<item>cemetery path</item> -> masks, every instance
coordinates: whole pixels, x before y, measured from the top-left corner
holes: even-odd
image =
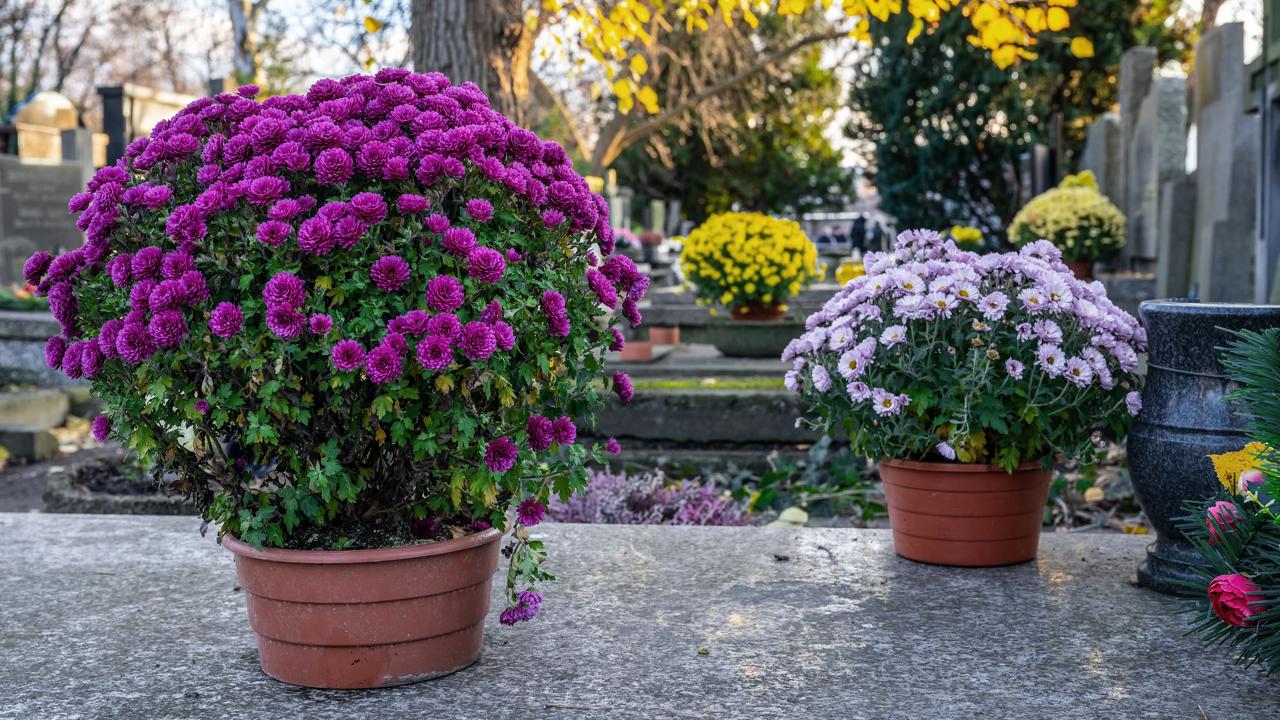
[[[966,570],[919,565],[894,556],[886,530],[547,525],[536,528],[550,542],[550,570],[564,579],[548,586],[542,613],[535,621],[506,629],[490,618],[482,661],[462,673],[418,685],[374,692],[329,692],[288,687],[261,675],[229,554],[198,534],[195,518],[0,514],[0,573],[6,589],[0,608],[0,718],[303,718],[416,717],[449,718],[973,718],[1252,718],[1280,716],[1276,680],[1231,666],[1226,653],[1185,637],[1178,601],[1135,587],[1129,581],[1148,540],[1119,534],[1048,534],[1037,562],[1007,568]]]

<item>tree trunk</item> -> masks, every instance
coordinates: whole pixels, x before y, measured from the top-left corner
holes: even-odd
[[[522,0],[412,0],[411,39],[414,68],[421,72],[442,72],[454,83],[473,82],[489,97],[492,106],[518,124],[522,122],[530,91],[530,66],[535,34],[525,25]]]

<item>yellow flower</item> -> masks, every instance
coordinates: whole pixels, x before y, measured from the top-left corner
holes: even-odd
[[[781,302],[821,274],[817,262],[817,251],[796,222],[754,213],[722,213],[712,217],[683,239],[680,267],[687,281],[697,288],[699,297],[733,307],[743,303],[760,290],[769,290],[767,302]]]

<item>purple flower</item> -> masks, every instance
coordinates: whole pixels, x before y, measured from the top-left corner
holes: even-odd
[[[623,404],[629,403],[632,399],[634,395],[634,387],[630,377],[625,372],[616,372],[613,376],[613,388]]]
[[[486,323],[493,324],[499,321],[503,318],[503,310],[500,300],[493,300],[487,304],[481,315],[481,320]]]
[[[285,305],[269,306],[266,312],[266,324],[271,332],[282,339],[294,339],[301,335],[306,325],[307,319],[305,315],[295,308]]]
[[[449,219],[444,215],[437,213],[431,215],[427,218],[426,225],[431,232],[438,234],[444,234],[450,227]]]
[[[885,416],[897,414],[901,408],[901,403],[899,397],[890,393],[882,388],[873,388],[871,395],[874,410],[878,415]]]
[[[289,182],[283,178],[272,176],[254,178],[247,187],[246,198],[252,204],[264,206],[273,204],[287,193],[290,188]]]
[[[209,403],[205,399],[201,399],[196,401],[195,408],[199,413],[203,415],[208,413],[210,409]]]
[[[623,302],[622,309],[622,313],[624,317],[633,328],[641,325],[643,320],[642,316],[635,301],[629,298]]]
[[[528,437],[528,445],[532,451],[541,452],[550,448],[554,439],[552,421],[540,415],[531,415],[527,422],[526,429]]]
[[[257,229],[256,236],[259,241],[271,247],[279,247],[287,241],[292,233],[292,229],[286,222],[274,220],[270,220],[259,224]]]
[[[505,625],[514,625],[519,622],[529,621],[537,614],[540,609],[542,598],[540,594],[534,591],[525,591],[518,594],[516,602],[511,606],[503,610],[500,616],[500,622]]]
[[[67,348],[66,340],[60,336],[52,336],[46,342],[44,352],[45,363],[51,369],[56,369],[61,367],[63,358]]]
[[[263,298],[269,308],[278,307],[298,308],[306,303],[306,291],[304,282],[289,272],[281,272],[273,276],[266,284],[263,291]]]
[[[122,253],[112,258],[107,264],[107,271],[111,278],[113,283],[118,287],[122,287],[126,285],[130,282],[131,276],[132,256],[127,253]]]
[[[342,371],[349,371],[357,369],[363,366],[366,356],[363,347],[355,340],[347,339],[337,343],[331,352],[331,361],[335,368]]]
[[[221,302],[212,311],[208,324],[211,332],[215,335],[222,338],[228,338],[232,337],[240,332],[243,320],[243,313],[237,306],[229,302]]]
[[[490,472],[497,473],[504,473],[512,468],[517,460],[518,452],[514,443],[508,437],[499,437],[488,444],[485,451],[485,463]]]
[[[81,349],[81,372],[84,378],[93,378],[101,371],[105,357],[94,340],[87,340],[80,343]]]
[[[1005,369],[1007,374],[1015,379],[1022,379],[1025,369],[1023,363],[1013,358],[1008,358],[1005,363]]]
[[[463,258],[467,257],[476,245],[476,240],[474,234],[470,229],[458,227],[451,227],[444,231],[444,238],[441,244],[445,250],[456,257]]]
[[[465,206],[467,215],[472,219],[482,223],[486,222],[493,217],[494,209],[491,203],[483,199],[472,199],[467,202]]]
[[[602,305],[610,309],[617,308],[618,298],[617,291],[609,279],[599,271],[594,269],[587,269],[586,276],[588,285]]]
[[[486,247],[478,246],[471,250],[467,257],[467,267],[469,276],[478,281],[490,284],[496,284],[502,277],[506,267],[506,263],[502,253]]]
[[[428,320],[427,327],[427,332],[432,335],[437,335],[445,338],[452,343],[460,337],[462,330],[462,324],[454,314],[450,313],[442,313]]]
[[[491,328],[493,332],[496,344],[498,349],[504,351],[511,350],[515,344],[515,336],[513,328],[504,321],[498,321],[491,324]]]
[[[62,358],[61,370],[70,378],[75,379],[82,377],[83,371],[81,360],[82,359],[83,347],[82,343],[77,342],[69,345]]]
[[[450,312],[461,307],[464,301],[464,293],[462,283],[450,275],[443,275],[435,277],[429,282],[425,295],[425,299],[429,307],[438,312]]]
[[[121,359],[131,364],[138,364],[146,360],[154,351],[154,347],[145,327],[141,323],[127,322],[117,336],[116,345],[117,353]]]
[[[166,310],[154,314],[148,326],[150,336],[155,345],[161,348],[168,348],[177,345],[189,332],[182,312],[175,310]]]
[[[99,349],[105,359],[110,359],[117,356],[115,345],[118,334],[124,323],[121,319],[112,319],[105,322],[99,331],[97,341]]]
[[[109,418],[104,415],[97,415],[93,420],[91,424],[92,434],[95,440],[100,443],[105,442],[109,436],[111,431],[111,423]]]
[[[534,498],[528,498],[519,504],[516,511],[517,519],[520,524],[529,527],[535,526],[543,520],[545,515],[545,507],[541,502]]]
[[[425,311],[414,310],[392,319],[388,326],[389,330],[406,335],[421,336],[428,332],[430,318]]]
[[[552,422],[552,438],[557,444],[566,445],[573,444],[576,440],[576,434],[577,428],[571,419],[563,415]]]
[[[565,218],[564,214],[557,210],[551,209],[543,212],[541,216],[541,219],[544,225],[548,227],[554,227],[559,225],[564,222]]]
[[[424,212],[430,208],[430,200],[422,195],[412,194],[401,194],[397,199],[397,209],[402,214],[414,214]]]
[[[546,290],[543,295],[541,303],[541,308],[548,321],[553,334],[562,337],[569,335],[570,327],[564,297],[558,292],[554,290]]]
[[[625,340],[621,331],[617,328],[610,328],[610,333],[612,334],[613,340],[608,350],[617,352],[622,350],[625,346]]]
[[[181,282],[176,280],[166,280],[157,284],[151,291],[148,297],[147,307],[154,312],[176,309],[183,303],[184,294]]]
[[[24,280],[31,285],[38,285],[52,263],[54,258],[51,254],[43,251],[37,251],[30,256],[24,264],[23,271]]]
[[[328,148],[317,155],[314,164],[314,170],[317,181],[323,184],[340,185],[346,183],[351,177],[354,171],[354,163],[350,155],[345,151],[339,148]]]
[[[376,286],[387,292],[396,292],[407,282],[411,274],[410,267],[404,259],[395,255],[388,255],[380,258],[372,264],[370,275]]]
[[[328,314],[315,313],[310,316],[308,320],[308,325],[311,332],[317,335],[325,335],[331,331],[333,324],[333,320]]]
[[[940,442],[935,446],[935,450],[944,458],[950,461],[954,461],[958,455],[955,450],[948,442]]]
[[[444,370],[453,363],[453,352],[449,338],[439,335],[428,335],[419,342],[417,349],[417,355],[420,365],[425,369],[435,371]]]
[[[195,269],[195,264],[194,257],[188,253],[178,252],[169,252],[164,255],[161,265],[161,273],[165,279],[177,279],[186,273]]]
[[[1140,394],[1136,391],[1131,391],[1126,394],[1124,400],[1127,410],[1131,416],[1137,416],[1140,412],[1142,408],[1142,400]]]
[[[1037,351],[1037,364],[1044,372],[1052,377],[1055,377],[1062,374],[1066,360],[1065,354],[1061,351],[1060,347],[1054,344],[1041,344]]]
[[[298,241],[299,247],[309,254],[320,256],[328,254],[333,248],[337,241],[332,223],[327,218],[316,216],[303,221],[298,230]]]
[[[605,450],[609,453],[615,455],[620,454],[621,450],[621,447],[618,441],[613,437],[609,437],[605,443]]]
[[[386,344],[382,344],[370,351],[365,359],[365,371],[370,381],[380,384],[390,382],[397,379],[401,376],[403,368],[403,359],[401,354],[397,352],[395,348]]]
[[[372,192],[363,192],[355,195],[351,200],[350,205],[355,216],[362,221],[370,225],[378,223],[385,218],[388,209],[385,201],[380,194]]]
[[[134,280],[152,279],[158,275],[164,254],[160,247],[149,246],[140,249],[132,256],[131,265],[131,273]]]
[[[471,360],[484,360],[492,356],[496,349],[496,341],[492,329],[483,322],[470,322],[463,327],[459,344],[464,354]]]
[[[290,198],[286,198],[278,201],[268,210],[268,218],[271,220],[284,222],[290,220],[303,211],[301,205],[297,200]]]

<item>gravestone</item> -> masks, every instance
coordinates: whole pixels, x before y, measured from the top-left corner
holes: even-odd
[[[78,127],[78,113],[72,101],[58,92],[38,92],[14,113],[12,122],[17,132],[17,155],[24,158],[59,161],[63,159],[61,151],[61,130]]]
[[[1118,100],[1120,112],[1120,135],[1121,163],[1118,181],[1119,201],[1113,200],[1128,218],[1134,209],[1131,199],[1131,161],[1139,112],[1142,103],[1148,94],[1153,83],[1157,55],[1156,48],[1140,46],[1129,49],[1122,55],[1118,89]],[[1129,240],[1121,254],[1121,259],[1127,262],[1132,255],[1131,248],[1133,244],[1133,226],[1127,228]]]
[[[1189,294],[1192,245],[1194,234],[1197,179],[1194,173],[1168,181],[1162,186],[1159,203],[1157,262],[1155,298],[1185,297]]]
[[[1252,302],[1254,298],[1255,213],[1259,132],[1257,117],[1245,114],[1246,82],[1243,24],[1232,23],[1213,28],[1200,39],[1196,47],[1194,117],[1197,127],[1197,191],[1191,281],[1202,299],[1213,301]]]
[[[117,86],[98,87],[98,92],[102,102],[103,130],[109,138],[107,148],[107,162],[113,163],[124,155],[125,147],[135,139],[149,134],[157,123],[172,116],[197,98],[193,96],[157,90],[148,87],[131,84]]]
[[[1147,95],[1140,104],[1127,148],[1126,209],[1128,242],[1126,246],[1128,258],[1149,265],[1157,259],[1160,193],[1164,184],[1184,175],[1186,151],[1186,135],[1185,76],[1155,77]]]
[[[33,251],[42,250],[55,253],[82,245],[83,237],[67,210],[67,200],[81,190],[83,182],[81,168],[74,164],[25,160],[17,157],[0,155],[0,288],[22,282],[22,266]]]
[[[1118,113],[1108,112],[1097,117],[1091,125],[1087,134],[1085,147],[1081,157],[1080,170],[1093,172],[1100,191],[1119,207],[1123,206],[1123,185],[1121,181],[1123,158],[1121,147],[1121,121]]]

